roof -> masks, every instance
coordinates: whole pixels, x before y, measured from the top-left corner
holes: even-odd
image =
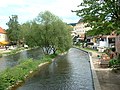
[[[0,27],[0,33],[5,34],[7,32],[5,30]]]

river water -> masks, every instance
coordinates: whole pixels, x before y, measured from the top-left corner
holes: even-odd
[[[29,79],[25,81],[25,83],[20,87],[16,90],[94,90],[93,88],[93,84],[91,72],[89,60],[89,58],[88,54],[78,49],[72,48],[71,48],[67,54],[63,56],[61,56],[55,60],[55,61],[41,69],[39,72]]]
[[[19,62],[19,60],[25,60],[27,58],[40,59],[43,55],[43,53],[41,49],[39,48],[35,49],[29,50],[26,51],[23,51],[14,55],[4,56],[1,58],[0,59],[0,72],[6,69],[7,68],[12,67],[18,64]]]

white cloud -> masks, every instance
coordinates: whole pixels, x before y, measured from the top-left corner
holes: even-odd
[[[24,0],[2,0],[0,3],[1,4],[0,7],[6,7],[10,5],[23,5],[24,4]]]
[[[49,10],[50,11],[54,14],[58,16],[63,19],[63,21],[68,23],[77,22],[79,19],[80,18],[76,16],[76,14],[71,12],[71,10],[75,10],[77,9],[77,5],[78,5],[83,1],[81,0],[2,0],[0,8],[0,10],[5,9],[4,12],[0,13],[0,21],[3,20],[4,23],[4,25],[2,26],[5,26],[5,23],[8,22],[9,18],[12,14],[17,14],[19,18],[19,22],[21,23],[27,21],[27,20],[31,20],[37,16],[41,11]],[[0,22],[0,26],[3,24],[3,23],[1,23]],[[1,18],[4,17],[4,20]],[[74,17],[76,18],[73,18]]]

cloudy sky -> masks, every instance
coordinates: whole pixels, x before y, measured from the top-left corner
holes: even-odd
[[[9,16],[14,15],[18,15],[18,20],[20,24],[21,24],[29,20],[31,20],[35,18],[39,13],[43,11],[48,10],[54,14],[60,17],[64,22],[69,23],[74,23],[78,21],[79,19],[79,17],[75,15],[77,14],[71,12],[71,10],[75,10],[77,9],[77,5],[78,5],[83,1],[81,0],[2,0],[2,2],[0,2],[0,27],[1,27],[5,29],[7,28],[6,22],[7,23],[9,20]]]

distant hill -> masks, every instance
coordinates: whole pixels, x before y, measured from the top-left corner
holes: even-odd
[[[78,23],[71,23],[67,24],[70,25],[74,26]]]

